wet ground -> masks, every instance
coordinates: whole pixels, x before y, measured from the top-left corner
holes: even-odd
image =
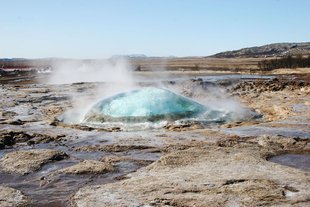
[[[272,157],[269,161],[284,165],[286,165],[292,167],[301,169],[306,171],[310,171],[310,157],[309,155],[301,154],[282,154],[284,155],[280,155]]]
[[[310,196],[301,189],[309,187],[309,163],[310,151],[309,147],[310,129],[310,87],[309,76],[240,76],[236,75],[210,76],[201,75],[179,79],[163,80],[159,85],[173,90],[178,90],[180,94],[199,100],[207,97],[211,101],[214,97],[218,101],[230,100],[233,104],[241,102],[249,115],[246,119],[229,120],[223,123],[163,123],[156,125],[145,125],[128,129],[123,126],[88,126],[79,124],[80,117],[90,104],[96,102],[109,88],[106,83],[85,83],[54,85],[31,83],[31,78],[25,83],[11,77],[3,82],[0,91],[1,98],[0,129],[0,186],[7,186],[19,190],[30,199],[33,206],[82,206],[95,198],[88,198],[88,194],[104,193],[86,186],[107,186],[113,193],[123,181],[125,190],[131,198],[139,197],[139,204],[151,204],[157,206],[192,206],[192,201],[172,201],[179,198],[178,191],[161,192],[157,189],[155,179],[149,186],[155,192],[154,196],[170,195],[164,201],[151,198],[154,194],[145,192],[146,197],[127,191],[131,188],[138,190],[145,185],[131,181],[140,178],[139,171],[143,174],[156,173],[165,180],[169,178],[160,170],[162,165],[175,166],[177,178],[182,178],[183,167],[188,165],[194,169],[199,166],[200,160],[195,153],[195,148],[203,154],[207,153],[205,149],[217,153],[216,149],[221,148],[228,153],[240,153],[241,157],[230,161],[238,163],[243,154],[258,153],[262,157],[268,157],[268,162],[260,162],[261,175],[265,176],[264,168],[268,169],[269,163],[278,163],[275,168],[284,172],[279,178],[259,177],[267,182],[276,182],[272,179],[278,179],[278,183],[292,172],[302,174],[298,181],[294,181],[304,196]],[[29,162],[37,155],[29,155],[31,159],[16,154],[21,164],[8,169],[3,163],[14,163],[13,153],[40,149],[49,149],[61,151],[67,155],[61,159],[43,158],[37,163]],[[114,206],[128,206],[134,202],[124,195],[120,196],[120,203],[101,198],[98,194],[98,203],[94,202],[90,206],[99,206],[100,202]],[[269,203],[259,196],[253,203],[270,205],[275,204],[285,204],[285,199],[276,196]],[[236,179],[228,174],[219,175],[219,180],[225,180],[223,185],[216,179],[212,185],[222,190],[228,180]],[[251,179],[240,182],[245,189],[255,185],[274,185]],[[216,156],[209,158],[218,163],[218,169],[225,164],[225,156],[219,153],[218,162]],[[139,84],[143,86],[157,85],[152,79]],[[35,166],[22,174],[17,172],[24,166]],[[211,197],[221,205],[224,198]],[[197,206],[201,206],[203,200],[197,197]],[[199,180],[188,183],[193,187]],[[191,180],[184,170],[184,178]],[[277,165],[291,166],[283,169]],[[195,201],[196,195],[192,195],[190,198]],[[225,195],[230,195],[231,191],[225,191]],[[185,160],[179,160],[179,153]],[[310,203],[303,197],[302,202]],[[179,183],[171,177],[171,182]],[[298,183],[305,182],[301,188]],[[249,173],[255,168],[249,167]],[[66,121],[62,122],[65,113]],[[251,161],[247,164],[255,166]],[[89,193],[84,194],[83,188]],[[71,166],[78,166],[72,170]],[[209,205],[215,206],[216,202]],[[194,188],[189,192],[195,192]]]

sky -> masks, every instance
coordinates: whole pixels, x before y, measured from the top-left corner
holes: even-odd
[[[310,42],[310,0],[304,0],[108,0],[0,0],[0,58],[41,58],[52,57],[75,58],[105,58],[116,55],[144,54],[148,56],[206,56],[224,51],[279,42]]]

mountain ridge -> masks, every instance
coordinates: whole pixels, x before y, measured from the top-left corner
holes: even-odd
[[[286,43],[275,43],[252,47],[242,48],[237,50],[227,51],[221,52],[207,57],[224,58],[239,58],[237,57],[244,58],[255,58],[276,57],[281,57],[289,55],[310,55],[310,42],[303,42],[295,43],[290,42]]]

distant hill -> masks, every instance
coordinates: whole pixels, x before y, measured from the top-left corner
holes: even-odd
[[[222,58],[235,58],[239,57],[252,58],[276,57],[279,57],[289,55],[310,55],[310,42],[306,42],[302,43],[280,43],[270,44],[262,46],[245,48],[237,50],[222,52],[211,56],[209,57]]]
[[[109,58],[112,59],[127,58],[147,58],[147,56],[143,54],[131,54],[127,55],[113,55]]]

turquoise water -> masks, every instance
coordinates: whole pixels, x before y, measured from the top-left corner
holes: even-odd
[[[177,114],[188,113],[197,113],[205,110],[204,106],[200,104],[182,96],[173,93],[167,90],[156,88],[144,88],[146,89],[135,90],[131,92],[127,93],[123,93],[115,96],[111,98],[101,101],[97,107],[99,107],[101,113],[111,116],[115,117],[134,116],[152,116],[169,114],[173,113]]]
[[[111,121],[146,121],[169,120],[177,120],[181,118],[190,118],[211,110],[203,105],[195,101],[180,95],[174,93],[168,90],[160,88],[149,87],[131,91],[126,93],[121,93],[106,99],[99,101],[85,116],[86,121],[102,122]]]

